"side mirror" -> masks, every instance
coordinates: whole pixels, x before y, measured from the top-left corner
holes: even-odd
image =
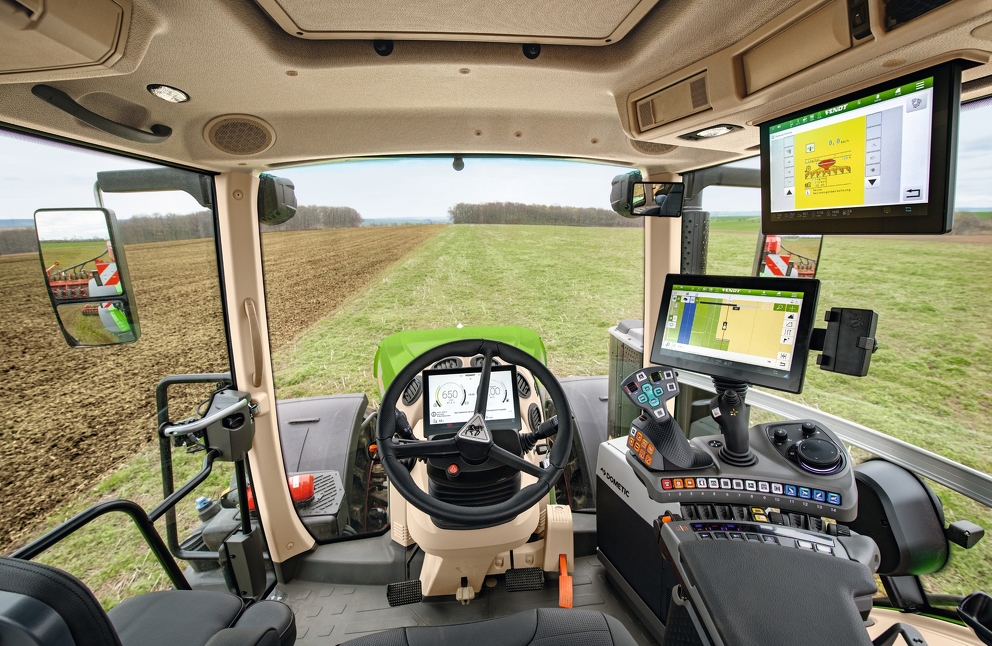
[[[292,218],[297,213],[297,202],[295,194],[295,186],[289,179],[277,177],[267,174],[261,174],[259,178],[260,182],[258,193],[258,201],[257,205],[259,221],[263,224],[272,226],[282,224]]]
[[[68,208],[64,209],[38,209],[34,215],[40,258],[51,302],[65,339],[71,347],[103,346],[135,342],[140,335],[137,311],[131,296],[130,279],[116,219],[112,211],[101,208]]]

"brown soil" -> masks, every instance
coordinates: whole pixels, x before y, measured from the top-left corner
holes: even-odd
[[[156,439],[155,385],[164,376],[183,373],[220,372],[228,368],[213,241],[205,240],[129,245],[127,253],[142,334],[136,344],[104,348],[76,349],[67,347],[52,312],[38,259],[34,254],[0,258],[6,305],[0,346],[0,551],[30,535],[30,530],[49,513]],[[440,227],[379,227],[265,234],[263,240],[272,348],[277,348],[338,307],[349,296],[367,286],[398,259],[436,234]],[[172,418],[186,416],[210,388],[173,389]]]

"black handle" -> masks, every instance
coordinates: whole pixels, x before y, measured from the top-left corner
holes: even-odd
[[[107,133],[138,143],[161,143],[167,140],[172,134],[172,129],[164,125],[156,124],[151,126],[151,133],[107,119],[83,107],[65,93],[48,85],[40,84],[32,87],[32,93],[55,107],[92,126]]]

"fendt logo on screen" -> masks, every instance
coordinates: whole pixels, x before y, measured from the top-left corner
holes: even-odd
[[[629,498],[629,493],[625,486],[619,482],[608,472],[604,468],[600,467],[600,471],[604,478],[622,493],[625,497]]]

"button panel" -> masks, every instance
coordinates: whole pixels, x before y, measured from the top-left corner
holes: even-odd
[[[740,492],[754,492],[812,501],[838,507],[842,505],[843,496],[839,493],[792,484],[768,481],[710,477],[706,478],[680,477],[682,478],[661,478],[661,488],[666,491],[679,490],[710,490],[714,491],[725,490]],[[639,431],[628,436],[627,445],[645,464],[650,465],[656,449]]]

